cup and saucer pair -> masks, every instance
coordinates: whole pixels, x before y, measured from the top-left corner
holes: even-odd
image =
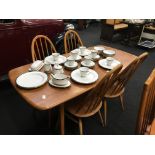
[[[99,60],[100,59],[100,55],[98,55],[98,51],[96,50],[91,50],[91,54],[90,55],[92,60],[95,61]]]
[[[71,56],[67,58],[67,63],[66,61],[64,65],[66,69],[73,70],[77,68],[78,67],[78,63],[76,62],[74,57]]]
[[[66,75],[61,73],[58,73],[54,75],[52,73],[50,77],[52,78],[49,80],[49,84],[52,86],[60,88],[66,88],[70,86],[71,84],[71,82],[69,80],[70,77]]]
[[[83,58],[79,55],[79,49],[75,49],[70,52],[70,56],[67,58],[71,59],[69,58],[74,58],[76,62],[77,61],[79,61]]]
[[[105,59],[98,60],[100,61],[98,62],[100,66],[106,69],[109,69],[110,70],[114,68],[119,64],[121,64],[121,62],[111,57],[108,57]]]
[[[85,56],[83,61],[81,63],[82,66],[91,68],[95,66],[95,64],[92,60],[91,56],[89,55],[90,56]]]

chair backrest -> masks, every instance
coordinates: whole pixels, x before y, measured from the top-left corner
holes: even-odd
[[[139,65],[143,63],[143,62],[148,56],[148,52],[145,52],[143,53],[139,56],[138,57],[139,60],[137,64],[137,67],[139,67]]]
[[[79,35],[78,34],[78,33],[73,30],[69,30],[65,33],[64,40],[64,47],[65,53],[69,53],[70,51],[75,49],[79,47],[79,46],[83,46],[83,44],[81,40]]]
[[[126,85],[129,80],[135,72],[141,63],[145,60],[148,55],[148,53],[146,52],[142,54],[133,61],[121,72],[120,73],[115,82],[113,86],[109,89],[108,94],[111,95],[119,94],[123,89]]]
[[[145,134],[147,127],[147,126],[151,124],[155,116],[155,69],[154,69],[149,77],[146,81],[143,88],[143,92],[141,98],[140,106],[137,119],[136,132],[136,134]]]
[[[106,75],[101,79],[98,82],[94,89],[89,92],[82,101],[82,103],[80,101],[79,108],[77,108],[77,112],[80,113],[80,111],[83,113],[89,113],[87,114],[91,115],[91,111],[93,112],[96,107],[98,107],[98,106],[102,100],[103,97],[109,88],[110,87],[114,84],[113,83],[117,77],[119,73],[122,68],[122,65],[121,64],[117,66],[112,70],[106,73]],[[83,109],[83,105],[80,104],[83,104],[84,104],[84,108]]]
[[[51,53],[56,52],[56,50],[52,42],[47,36],[43,35],[38,35],[34,37],[32,41],[31,48],[32,59],[33,61],[38,60],[44,60],[45,57],[51,55]]]

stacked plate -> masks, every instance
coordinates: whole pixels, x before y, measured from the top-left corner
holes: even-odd
[[[111,57],[115,55],[116,52],[112,50],[104,50],[103,52],[103,56],[107,57]]]

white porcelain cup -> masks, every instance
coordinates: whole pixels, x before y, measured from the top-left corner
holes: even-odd
[[[52,54],[54,61],[57,61],[60,54],[58,53],[52,53]]]
[[[112,63],[114,59],[115,58],[109,57],[106,58],[107,64],[107,66],[111,66]]]
[[[84,59],[84,61],[86,65],[90,65],[91,61],[91,57],[89,56],[85,56]]]
[[[87,67],[81,67],[79,68],[81,77],[86,77],[87,76],[89,72],[89,68]]]
[[[79,52],[79,51],[80,50],[76,49],[72,51],[71,52],[71,56],[76,60],[78,56]]]
[[[75,60],[72,56],[68,58],[67,61],[69,66],[73,66],[75,61]]]
[[[52,67],[50,63],[48,62],[44,62],[44,70],[46,73],[50,73],[52,71]]]
[[[84,54],[84,52],[86,49],[86,47],[85,46],[81,46],[79,47],[81,54]]]
[[[92,58],[96,58],[96,57],[98,53],[98,51],[96,50],[91,50],[91,54]]]

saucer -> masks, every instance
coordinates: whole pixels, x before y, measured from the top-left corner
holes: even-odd
[[[50,81],[49,79],[49,84],[52,86],[59,88],[66,88],[70,86],[71,84],[71,82],[69,80],[68,83],[65,85],[57,85],[53,83],[52,78]]]
[[[82,61],[81,64],[82,66],[87,67],[94,67],[95,65],[95,64],[92,60],[91,63],[89,65],[84,62],[86,61]]]
[[[73,63],[75,64],[71,66],[70,67],[69,62],[65,62],[64,66],[68,69],[72,70],[78,67],[78,63],[76,62]]]
[[[76,61],[80,61],[82,58],[79,54],[75,60]],[[73,56],[70,55],[67,59]]]
[[[82,53],[80,51],[79,54],[81,56],[87,56],[87,55],[91,54],[91,51],[87,49]]]
[[[119,64],[121,64],[121,62],[119,62],[119,61],[114,59],[111,65],[107,65],[107,60],[105,59],[100,59],[102,60],[98,60],[100,61],[98,62],[101,67],[108,69],[110,69],[110,70],[117,66]]]

